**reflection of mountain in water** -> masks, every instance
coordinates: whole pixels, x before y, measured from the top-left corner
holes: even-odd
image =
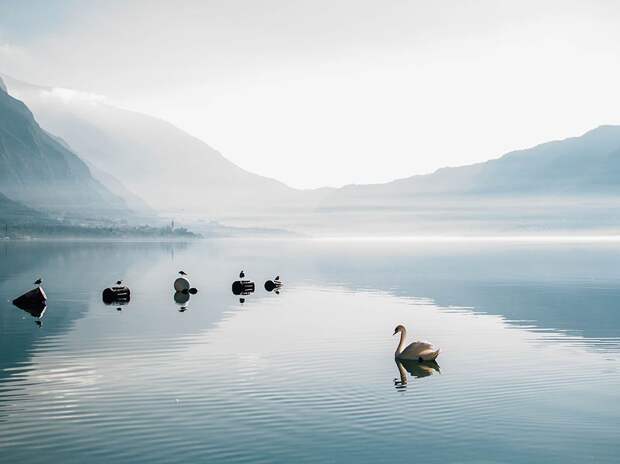
[[[115,331],[109,335],[130,337],[137,333],[143,338],[172,339],[192,333],[203,332],[221,319],[235,299],[231,298],[229,275],[238,271],[239,263],[252,261],[258,275],[269,275],[275,269],[287,271],[287,279],[294,283],[313,279],[328,285],[341,284],[357,290],[376,289],[398,296],[429,298],[442,307],[466,307],[478,312],[503,315],[510,321],[529,321],[536,327],[576,333],[593,342],[601,338],[620,337],[620,316],[616,307],[620,299],[620,252],[612,246],[513,246],[480,244],[463,246],[453,244],[433,245],[348,246],[304,243],[278,244],[279,253],[273,254],[276,244],[267,242],[258,246],[204,241],[192,246],[192,253],[178,253],[182,244],[56,243],[12,243],[0,245],[0,377],[7,376],[6,368],[26,364],[37,343],[45,338],[63,335],[88,311],[90,295],[100,304],[100,290],[125,275],[129,268],[136,269],[136,275],[148,274],[140,284],[129,283],[138,293],[128,310],[140,317],[125,317],[121,325],[105,318],[80,328],[80,336],[98,338],[106,336],[106,331]],[[149,305],[171,302],[171,283],[177,266],[175,260],[200,271],[192,276],[192,285],[209,290],[192,298],[192,311],[171,322],[170,314],[179,315],[177,311],[151,311]],[[43,327],[39,330],[28,316],[9,302],[28,289],[37,276],[42,276],[49,300]],[[255,300],[267,295],[262,289],[255,296]],[[209,265],[205,264],[204,253],[210,256]]]
[[[438,306],[470,308],[474,311],[500,315],[520,325],[524,321],[539,328],[566,331],[592,339],[620,337],[620,273],[616,265],[620,258],[620,252],[613,248],[591,244],[579,246],[539,245],[496,245],[482,244],[461,246],[453,244],[425,246],[404,244],[398,251],[393,248],[385,254],[366,251],[339,257],[337,252],[328,258],[321,258],[321,276],[331,282],[338,282],[356,289],[376,289],[400,296],[432,299]]]
[[[620,337],[620,319],[617,310],[620,300],[620,288],[600,288],[570,284],[540,285],[529,283],[489,286],[479,285],[471,285],[453,289],[454,295],[442,295],[439,291],[433,298],[438,305],[444,306],[459,305],[473,308],[476,311],[493,314],[500,314],[512,321],[530,321],[539,327],[574,332],[587,338],[611,338]]]

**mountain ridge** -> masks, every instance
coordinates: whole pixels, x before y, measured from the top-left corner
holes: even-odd
[[[122,109],[97,101],[81,102],[77,99],[54,98],[52,88],[32,85],[5,76],[8,90],[26,101],[46,129],[67,141],[85,161],[117,178],[122,184],[157,210],[167,212],[189,212],[203,214],[215,218],[230,214],[253,214],[258,211],[265,212],[284,206],[296,207],[300,204],[314,201],[311,197],[323,195],[324,190],[317,190],[309,194],[292,188],[277,180],[252,173],[234,164],[203,141],[183,131],[167,121],[137,112]]]
[[[545,214],[537,218],[536,227],[544,227],[544,215],[551,215],[556,224],[563,224],[565,213],[575,225],[575,217],[579,214],[579,203],[595,197],[598,209],[592,223],[602,220],[605,202],[620,200],[620,125],[602,125],[578,136],[541,143],[532,147],[509,151],[496,158],[463,166],[442,167],[429,174],[409,176],[378,184],[352,184],[341,187],[299,190],[273,179],[253,174],[237,166],[207,144],[166,121],[136,112],[119,109],[98,101],[84,103],[55,99],[48,95],[54,89],[10,82],[8,89],[26,97],[49,130],[67,140],[94,170],[101,169],[110,174],[156,209],[197,218],[206,217],[234,226],[253,227],[259,222],[268,227],[290,228],[297,219],[303,233],[308,225],[319,227],[329,221],[345,223],[342,219],[323,213],[367,211],[371,214],[365,221],[351,222],[357,230],[374,227],[381,212],[392,211],[407,216],[406,221],[432,221],[448,224],[452,218],[464,218],[469,215],[482,224],[485,217],[507,218],[507,227],[529,227],[523,212],[545,209]]]
[[[620,125],[601,125],[579,136],[542,143],[529,148],[510,151],[497,158],[462,166],[440,168],[429,174],[410,176],[379,184],[358,184],[345,186],[329,195],[324,203],[352,202],[355,195],[367,197],[377,196],[417,198],[477,195],[481,196],[528,195],[589,195],[620,194],[620,184],[612,182],[617,178],[609,173],[620,173]]]
[[[4,91],[0,91],[0,191],[10,199],[34,208],[52,211],[58,214],[79,214],[96,215],[102,213],[118,214],[129,212],[123,200],[108,191],[92,177],[89,169],[76,154],[39,126],[33,114],[25,104]]]
[[[0,222],[12,226],[16,224],[20,225],[35,222],[43,223],[49,221],[49,217],[41,212],[28,207],[7,197],[0,192]],[[0,230],[0,235],[2,234],[2,230]],[[4,224],[0,224],[1,227]]]

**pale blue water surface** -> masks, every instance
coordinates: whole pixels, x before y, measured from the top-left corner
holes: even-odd
[[[620,243],[429,243],[408,241],[206,240],[193,243],[134,243],[6,242],[0,244],[0,462],[13,463],[305,462],[546,463],[618,462],[620,451]],[[428,339],[443,349],[436,369],[412,366],[403,380],[393,358],[395,325],[406,324],[411,338]],[[50,302],[39,327],[32,316],[9,303],[41,276]],[[121,309],[101,303],[101,290],[122,278],[132,289],[132,301]],[[183,268],[200,292],[191,297],[184,312],[173,300],[172,282]],[[242,304],[229,288],[242,268],[258,289]],[[279,273],[286,284],[280,295],[264,291],[263,282]]]

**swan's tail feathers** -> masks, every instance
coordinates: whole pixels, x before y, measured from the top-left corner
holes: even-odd
[[[438,357],[440,353],[440,349],[437,349],[436,351],[431,354],[430,360],[433,361]]]

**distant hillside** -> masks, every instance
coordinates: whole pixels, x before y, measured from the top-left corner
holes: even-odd
[[[273,228],[313,234],[371,234],[497,233],[592,230],[620,233],[620,126],[602,126],[581,136],[542,144],[532,148],[511,152],[497,159],[467,166],[443,168],[429,175],[413,176],[377,185],[351,185],[338,189],[296,190],[277,181],[250,173],[233,164],[208,145],[162,120],[117,108],[76,92],[35,86],[6,78],[7,91],[28,103],[44,128],[62,137],[90,165],[93,175],[135,209],[147,208],[145,202],[156,210],[197,219],[218,220],[228,226]]]
[[[20,101],[0,89],[0,190],[6,197],[33,208],[50,211],[58,215],[75,215],[93,217],[104,215],[128,214],[129,210],[123,200],[109,191],[100,183],[93,178],[88,168],[78,156],[39,126],[29,109]]]
[[[230,215],[263,213],[288,207],[296,209],[316,204],[323,191],[305,192],[293,189],[278,181],[245,171],[228,160],[207,144],[164,121],[150,116],[124,110],[93,100],[86,99],[75,93],[31,85],[6,77],[6,82],[10,93],[24,100],[33,110],[42,126],[66,140],[90,165],[115,177],[128,189],[157,210],[167,212],[183,212],[216,218]]]
[[[156,214],[152,209],[145,201],[129,190],[117,179],[113,175],[94,166],[80,156],[80,158],[88,167],[93,178],[100,182],[106,189],[123,199],[126,204],[131,210],[144,216],[149,216],[154,217]],[[48,134],[70,151],[74,151],[64,139],[48,132]]]
[[[518,202],[520,197],[555,198],[581,198],[595,196],[620,196],[620,126],[601,126],[581,136],[542,144],[529,149],[514,151],[494,160],[466,166],[440,169],[433,174],[410,177],[383,184],[369,185],[351,185],[335,191],[326,197],[322,204],[323,208],[382,206],[390,208],[411,203],[452,199],[483,201],[509,199]]]
[[[45,214],[27,207],[6,197],[0,193],[0,236],[2,236],[5,224],[10,226],[34,223],[32,222],[43,223],[49,221],[49,219]]]

